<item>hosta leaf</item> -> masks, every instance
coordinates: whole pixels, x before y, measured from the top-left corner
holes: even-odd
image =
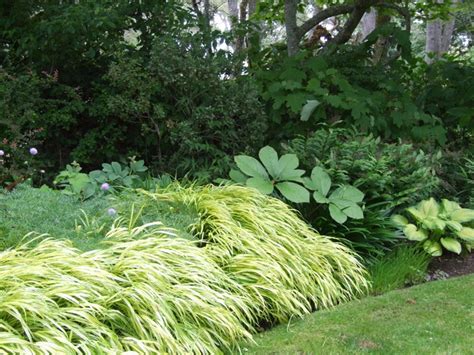
[[[320,167],[314,167],[311,173],[311,179],[315,186],[317,191],[319,191],[323,196],[327,196],[331,186],[331,180],[329,176],[325,170]]]
[[[426,217],[422,222],[423,226],[428,229],[433,230],[443,231],[444,230],[446,226],[446,222],[443,220],[439,218],[435,217]]]
[[[433,199],[435,198],[430,198],[430,199],[420,202],[420,203],[417,209],[423,214],[425,218],[428,217],[437,217],[439,212],[439,207],[438,203]]]
[[[276,187],[281,193],[285,198],[292,202],[299,203],[305,203],[309,202],[310,198],[310,194],[308,190],[302,186],[296,183],[290,182],[281,182],[277,184],[276,183]]]
[[[251,177],[246,181],[246,185],[250,187],[252,187],[258,190],[262,193],[267,195],[272,193],[274,188],[273,184],[268,180],[266,180],[260,177]]]
[[[442,249],[441,245],[437,242],[429,240],[427,240],[423,243],[423,247],[426,252],[431,255],[435,257],[437,256],[441,256],[442,254]]]
[[[462,230],[456,233],[457,236],[462,239],[469,242],[474,242],[474,230],[473,228],[465,227]]]
[[[461,208],[459,204],[455,202],[447,200],[448,199],[443,199],[441,203],[441,205],[443,212],[447,214],[449,217],[454,211],[458,210],[462,209]]]
[[[327,203],[329,203],[329,199],[322,195],[319,191],[315,191],[313,194],[313,196],[316,202],[324,204]]]
[[[391,218],[392,222],[399,228],[401,228],[405,227],[409,223],[408,219],[401,215],[393,215]]]
[[[338,223],[342,224],[346,222],[347,220],[347,215],[341,211],[341,209],[334,204],[330,203],[329,208],[330,216]]]
[[[407,224],[403,229],[403,231],[407,239],[414,241],[422,241],[426,240],[428,236],[424,230],[419,230],[416,226],[412,224]]]
[[[238,170],[232,169],[229,174],[230,178],[235,182],[239,183],[244,184],[248,178],[248,177]]]
[[[267,172],[260,162],[256,159],[252,157],[243,155],[238,155],[234,159],[239,169],[245,174],[252,177],[260,177],[265,179],[269,179]]]
[[[318,100],[308,100],[306,104],[303,106],[300,117],[301,121],[308,121],[309,118],[317,107],[321,104],[320,103]]]
[[[474,210],[462,208],[453,212],[450,216],[452,220],[461,223],[466,223],[472,221],[474,221]]]
[[[425,219],[425,217],[418,209],[414,207],[411,207],[406,210],[406,211],[414,217],[416,221],[421,222]]]
[[[261,161],[267,170],[270,175],[275,179],[277,179],[281,171],[280,172],[280,167],[278,157],[278,155],[275,149],[269,146],[266,146],[259,150],[259,157]]]
[[[282,156],[281,156],[279,160],[280,174],[280,179],[282,180],[286,180],[286,176],[291,176],[291,175],[298,166],[299,165],[299,161],[296,155],[294,154],[286,154]]]
[[[462,246],[461,245],[456,239],[448,237],[444,238],[441,238],[440,241],[443,247],[448,250],[455,253],[460,254],[462,250]]]
[[[342,211],[349,217],[355,219],[363,219],[364,217],[363,212],[360,206],[359,207],[356,203],[352,203],[349,207],[344,208]]]
[[[454,221],[445,221],[446,225],[452,230],[457,232],[462,230],[463,226],[458,222]]]

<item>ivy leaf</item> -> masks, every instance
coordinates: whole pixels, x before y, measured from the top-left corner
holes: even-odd
[[[341,209],[334,204],[330,203],[329,208],[330,215],[337,223],[342,224],[346,222],[347,220],[347,215],[341,211]]]
[[[243,155],[239,155],[234,158],[234,160],[241,171],[247,175],[253,177],[261,177],[265,179],[269,179],[267,172],[260,162],[254,158],[249,156]]]
[[[455,239],[453,238],[448,237],[444,238],[441,238],[440,241],[443,247],[446,249],[459,255],[461,252],[462,251],[462,247],[460,243]]]
[[[321,103],[317,100],[308,100],[306,104],[303,107],[300,117],[301,121],[308,121],[309,117],[312,115],[315,110],[320,104]]]
[[[269,173],[273,178],[277,179],[280,174],[280,167],[277,152],[273,148],[269,146],[266,146],[259,150],[259,157],[265,167]]]
[[[252,177],[247,180],[246,183],[247,186],[254,188],[258,190],[263,194],[264,194],[268,195],[272,193],[274,189],[273,184],[268,180],[266,180],[260,177]]]
[[[276,184],[276,188],[280,191],[285,198],[292,202],[297,203],[308,203],[310,199],[310,195],[307,189],[300,185],[296,183],[292,182],[281,182]]]
[[[316,190],[320,192],[323,196],[327,196],[331,186],[331,180],[329,176],[325,170],[320,167],[314,167],[311,173],[311,179],[316,187]]]

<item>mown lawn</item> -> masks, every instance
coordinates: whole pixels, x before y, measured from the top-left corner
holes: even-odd
[[[281,325],[255,337],[259,345],[246,347],[247,352],[253,354],[345,354],[349,353],[400,354],[474,354],[474,275],[440,281],[427,283],[407,289],[393,291],[378,297],[371,297],[341,305],[331,310],[317,312],[299,320],[294,319],[288,324]]]

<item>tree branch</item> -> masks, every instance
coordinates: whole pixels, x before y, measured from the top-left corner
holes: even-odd
[[[411,30],[411,17],[410,13],[407,8],[404,8],[394,4],[390,3],[377,3],[372,6],[379,7],[381,7],[395,10],[396,11],[402,16],[404,17],[405,21],[405,28],[410,34]]]
[[[328,18],[352,12],[355,7],[354,5],[338,5],[336,6],[332,6],[326,9],[322,10],[312,17],[305,22],[298,28],[297,33],[300,39],[310,30],[320,23]]]

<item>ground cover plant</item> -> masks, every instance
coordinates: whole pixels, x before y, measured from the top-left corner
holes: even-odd
[[[258,345],[248,345],[246,353],[253,354],[283,354],[303,352],[308,353],[345,353],[356,354],[368,352],[380,354],[391,353],[437,353],[446,351],[454,353],[467,354],[472,351],[472,339],[466,329],[472,328],[472,299],[470,295],[474,284],[474,275],[427,283],[403,290],[393,291],[378,297],[372,297],[339,306],[334,309],[320,312],[278,327],[256,338]]]

